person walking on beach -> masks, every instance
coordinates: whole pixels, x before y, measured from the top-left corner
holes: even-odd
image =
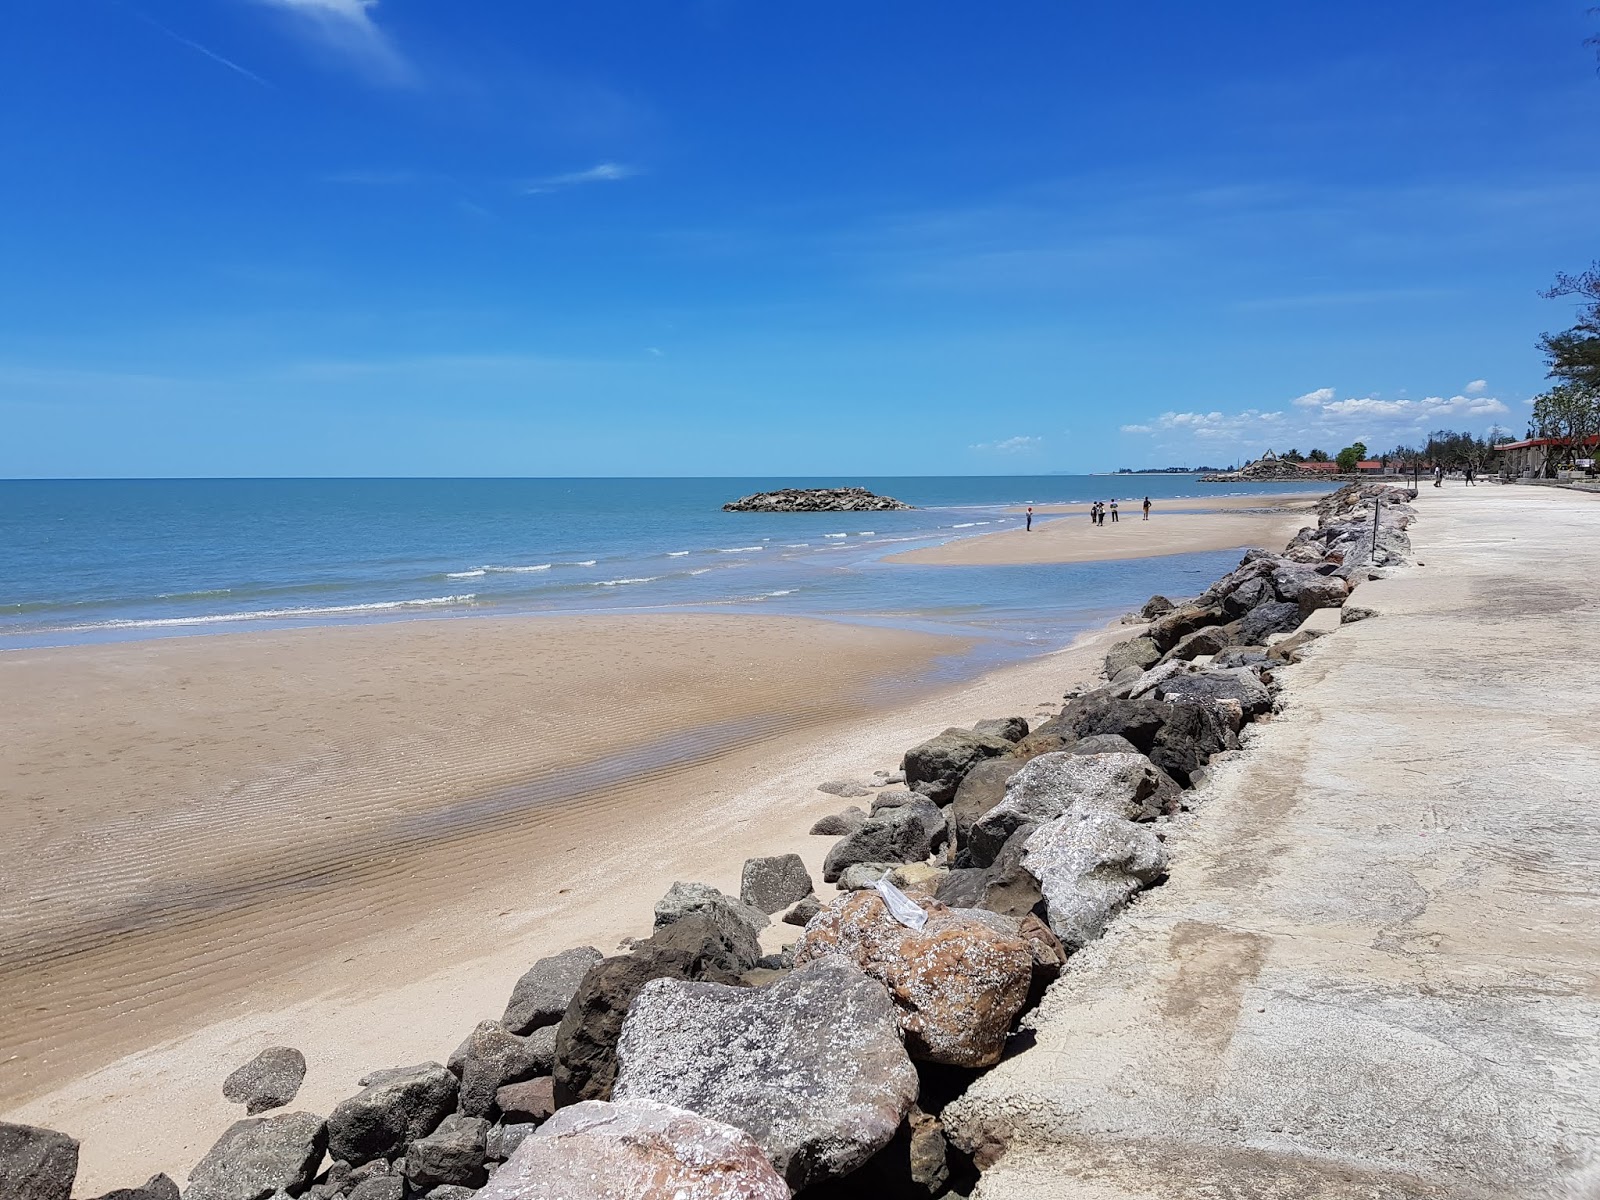
[[[1099,502],[1095,501],[1090,505],[1089,514],[1092,525],[1098,525],[1099,509]]]
[[[1148,521],[1150,512],[1152,505],[1150,498],[1146,496],[1143,501],[1142,510],[1143,508],[1143,520]]]
[[[1436,464],[1434,470],[1434,487],[1438,488],[1442,488],[1443,468],[1441,464]]]
[[[1114,497],[1110,503],[1110,514],[1112,523],[1117,523],[1119,519],[1119,513],[1118,502]]]
[[[1026,520],[1025,531],[1031,531],[1033,516],[1033,508],[1030,504],[1026,510]]]

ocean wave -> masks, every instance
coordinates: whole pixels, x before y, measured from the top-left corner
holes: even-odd
[[[810,548],[810,543],[797,543],[795,544],[785,544],[783,548]]]
[[[850,535],[847,533],[829,533],[822,535],[826,538],[833,539],[841,539],[846,538]]]
[[[875,536],[875,531],[861,531],[857,533],[857,536]]]
[[[687,572],[688,575],[693,576],[703,575],[710,572],[713,568],[699,568]]]
[[[979,522],[965,522],[954,524],[949,528],[959,529],[975,527]]]
[[[446,573],[445,578],[457,579],[474,578],[485,576],[488,568],[477,568],[479,569],[450,573]]]
[[[611,587],[654,582],[661,577],[631,577],[602,581],[597,581],[595,585],[603,587]]]
[[[292,617],[339,615],[469,603],[476,599],[476,594],[456,595],[348,605],[295,607],[182,617],[139,619],[124,619],[60,627],[61,632],[191,626]]]
[[[765,593],[769,597],[780,597],[792,594],[795,589],[780,589]]]
[[[548,562],[543,564],[502,566],[498,565],[487,565],[478,569],[478,574],[491,573],[511,573],[515,574],[541,572],[551,569],[554,564]],[[450,577],[467,577],[467,572],[460,575],[453,575]],[[594,565],[590,563],[581,565]]]
[[[567,563],[560,563],[555,565],[564,566],[592,567],[596,565],[596,559],[591,559]]]
[[[174,593],[158,593],[156,599],[199,599],[229,594],[234,590],[230,588],[217,588]]]
[[[715,552],[728,554],[741,553],[758,552],[762,551],[765,547],[759,546],[753,546],[733,548],[721,548]]]
[[[677,552],[667,552],[666,557],[681,557],[689,555],[691,551],[679,551]]]

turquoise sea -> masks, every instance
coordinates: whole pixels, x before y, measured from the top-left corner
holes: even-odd
[[[1118,498],[1155,500],[1155,520],[1218,496],[1293,491],[1296,485],[1203,485],[1193,476],[1138,476],[630,479],[347,479],[0,481],[0,649],[341,622],[511,614],[711,610],[801,614],[979,635],[1000,655],[1053,645],[1158,591],[1198,590],[1237,559],[1235,551],[1102,564],[1016,567],[927,567],[884,563],[896,551],[1016,526],[1015,505]],[[864,514],[737,514],[720,511],[725,501],[771,487],[858,484],[918,506],[914,511]]]

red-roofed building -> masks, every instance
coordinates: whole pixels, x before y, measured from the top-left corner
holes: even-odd
[[[1331,461],[1321,462],[1305,461],[1297,464],[1300,470],[1309,473],[1338,473],[1338,463]]]
[[[1570,438],[1535,438],[1494,446],[1495,452],[1501,455],[1500,464],[1501,473],[1515,478],[1540,478],[1546,475],[1552,460],[1566,461]],[[1577,459],[1592,459],[1595,449],[1600,447],[1600,435],[1592,435],[1581,442]]]

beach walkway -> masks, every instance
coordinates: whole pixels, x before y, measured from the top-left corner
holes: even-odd
[[[1176,840],[1173,876],[1074,963],[1038,1013],[1037,1046],[987,1075],[947,1116],[1004,1160],[985,1174],[980,1195],[992,1198],[1443,1198],[1600,1197],[1600,702],[1592,654],[1600,639],[1600,499],[1555,488],[1423,488],[1412,538],[1422,565],[1361,587],[1353,601],[1381,614],[1320,641],[1286,679],[1286,707],[1235,760],[1219,767],[1193,826]]]

